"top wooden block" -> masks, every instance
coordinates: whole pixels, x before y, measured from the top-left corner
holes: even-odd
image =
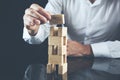
[[[65,24],[64,15],[62,14],[58,14],[56,15],[51,15],[50,25],[51,23],[51,25],[58,24]]]

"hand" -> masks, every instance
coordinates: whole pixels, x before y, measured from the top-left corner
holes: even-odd
[[[84,45],[75,41],[69,40],[67,42],[67,55],[70,56],[88,56],[92,54],[92,51],[90,45]]]
[[[51,19],[51,17],[50,13],[46,11],[40,6],[36,4],[33,4],[29,7],[31,8],[26,9],[25,12],[24,16],[23,17],[24,24],[28,30],[28,31],[30,35],[34,35],[38,32],[39,26],[40,24],[44,24],[45,23],[49,20]]]

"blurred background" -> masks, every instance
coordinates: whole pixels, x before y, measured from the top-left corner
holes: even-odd
[[[29,64],[33,64],[43,62],[43,63],[47,61],[47,54],[41,54],[40,53],[47,48],[47,41],[40,45],[30,45],[27,43],[22,39],[23,27],[23,17],[25,9],[29,7],[32,3],[36,3],[42,6],[43,7],[45,7],[47,0],[0,0],[0,80],[22,80],[24,73],[24,72],[26,68]],[[41,51],[40,49],[41,47]],[[47,53],[47,51],[45,52]]]

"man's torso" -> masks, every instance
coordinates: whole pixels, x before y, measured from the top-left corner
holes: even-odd
[[[120,0],[96,0],[93,4],[88,0],[63,0],[63,12],[65,15],[66,25],[68,28],[68,34],[69,38],[73,40],[77,40],[79,42],[83,42],[81,43],[88,44],[93,43],[106,41],[111,40],[116,40],[120,39],[119,35],[118,37],[120,26],[120,14],[119,16],[120,10]]]

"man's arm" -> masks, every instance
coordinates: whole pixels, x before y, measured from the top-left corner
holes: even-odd
[[[49,33],[49,26],[51,26],[47,23],[51,18],[51,14],[59,14],[63,11],[61,11],[62,9],[62,4],[61,1],[63,0],[49,0],[48,4],[47,4],[45,9],[44,9],[38,5],[37,4],[33,4],[29,7],[31,8],[26,9],[25,12],[24,16],[23,18],[25,27],[24,28],[23,35],[23,39],[27,42],[31,44],[39,44],[41,43],[48,37]],[[57,5],[60,4],[61,4],[61,5]]]
[[[115,58],[120,58],[120,41],[116,41],[118,40],[114,41],[109,41],[98,43],[91,44],[92,49],[95,57],[102,57]]]
[[[76,41],[70,40],[66,41],[68,42],[67,45],[67,52],[68,56],[93,56],[93,51],[92,53],[91,45],[85,45],[80,43]]]
[[[93,55],[95,57],[99,57],[114,58],[120,58],[120,41],[109,41],[97,43],[86,45],[80,43],[75,41],[70,40],[69,42],[68,40],[68,46],[67,53],[68,51],[68,56],[89,56]]]

